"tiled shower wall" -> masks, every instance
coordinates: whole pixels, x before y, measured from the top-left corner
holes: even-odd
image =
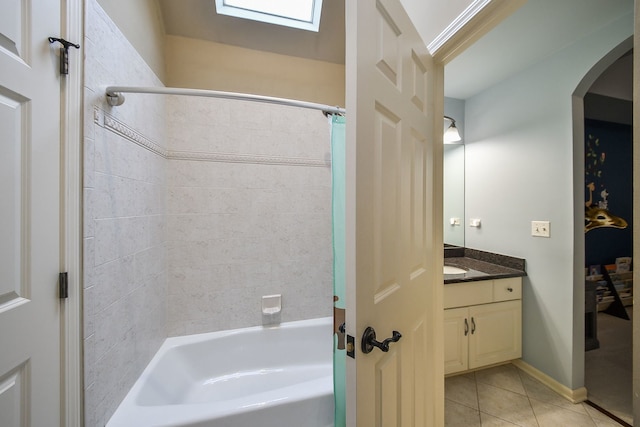
[[[168,208],[169,281],[168,326],[169,336],[261,325],[261,296],[282,293],[282,322],[332,315],[331,181],[329,124],[319,111],[242,101],[188,97],[171,97],[167,104],[169,149]]]
[[[261,324],[261,296],[276,293],[283,295],[282,322],[332,315],[331,187],[329,125],[319,111],[227,100],[130,94],[123,106],[109,107],[103,94],[107,85],[163,86],[95,0],[87,0],[85,24],[84,259],[84,288],[85,426],[104,426],[167,335],[188,334]]]
[[[131,96],[123,106],[111,108],[105,103],[104,90],[107,85],[128,85],[157,86],[161,83],[96,2],[89,0],[86,7],[85,50],[84,231],[84,349],[85,423],[87,427],[104,426],[166,336],[166,164],[165,112],[162,97]]]

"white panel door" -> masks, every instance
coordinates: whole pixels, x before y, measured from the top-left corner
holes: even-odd
[[[350,0],[346,2],[347,40],[347,230],[347,333],[355,338],[355,359],[347,358],[347,422],[350,427],[443,426],[442,289],[442,262],[441,209],[441,167],[442,157],[441,138],[435,138],[437,118],[434,109],[435,101],[442,89],[442,67],[435,64],[398,0]],[[363,332],[370,326],[375,329],[378,342],[391,337],[396,330],[402,335],[398,342],[391,343],[386,353],[376,348],[368,354],[360,349]]]
[[[60,1],[28,0],[3,0],[0,15],[0,259],[0,408],[0,425],[4,427],[25,426],[55,426],[60,424],[60,323],[57,284],[60,262],[60,90],[58,56],[58,46],[51,46],[47,39],[50,35],[58,38],[60,30]]]

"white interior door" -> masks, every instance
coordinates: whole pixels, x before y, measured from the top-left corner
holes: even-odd
[[[28,0],[3,0],[0,16],[0,273],[0,425],[4,427],[23,426],[59,426],[60,412],[60,324],[57,284],[60,262],[60,86],[58,70],[58,46],[51,46],[47,39],[50,35],[58,38],[60,30],[60,1]]]
[[[442,67],[434,62],[398,0],[360,0],[346,2],[347,36],[347,231],[347,334],[355,338],[355,359],[347,358],[347,423],[350,427],[443,426],[442,271],[442,155],[441,138],[434,137],[442,128],[442,110],[435,105],[442,102]],[[366,355],[361,349],[362,334],[369,325],[374,328],[379,342],[392,336],[394,330],[403,335],[398,342],[391,343],[387,353],[375,348]]]

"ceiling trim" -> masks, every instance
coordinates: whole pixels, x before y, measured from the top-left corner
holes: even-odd
[[[432,55],[459,31],[476,15],[488,4],[493,0],[474,0],[470,5],[433,40],[427,47],[427,48]]]
[[[427,46],[434,59],[439,62],[446,64],[505,19],[528,1],[526,0],[474,0],[472,4],[466,9],[439,35]]]

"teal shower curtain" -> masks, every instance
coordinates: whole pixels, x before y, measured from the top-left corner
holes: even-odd
[[[345,334],[340,331],[340,327],[345,321],[345,285],[346,281],[345,258],[345,158],[345,116],[333,115],[331,121],[332,181],[333,246],[334,300],[334,388],[335,410],[335,427],[346,427],[346,397],[345,393],[346,385],[346,363]]]

